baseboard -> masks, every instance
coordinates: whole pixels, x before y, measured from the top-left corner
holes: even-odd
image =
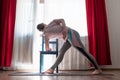
[[[93,68],[89,68],[91,69],[61,69],[58,71],[91,71],[95,69]],[[110,71],[119,70],[120,72],[120,68],[100,68],[105,71]]]

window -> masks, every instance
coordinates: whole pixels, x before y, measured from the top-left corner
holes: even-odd
[[[86,14],[85,10],[86,12],[85,5],[85,0],[51,0],[53,1],[49,0],[45,0],[44,7],[44,22],[48,23],[52,20],[57,18],[61,18],[65,19],[66,25],[76,30],[80,33],[81,36],[86,36],[87,34],[87,29],[86,18]]]
[[[36,16],[35,14],[36,18],[35,19],[36,25],[42,22],[43,22],[47,24],[54,19],[61,18],[65,19],[66,24],[67,26],[72,28],[76,30],[80,33],[81,36],[87,36],[87,31],[86,16],[85,1],[86,0],[45,0],[44,3],[40,3],[39,0],[37,0],[36,9]],[[40,53],[36,54],[36,53],[41,50],[41,46],[37,44],[41,44],[40,39],[41,41],[40,36],[40,32],[36,30],[35,34],[34,43],[34,54],[33,52],[34,56],[33,57],[35,65],[38,67],[37,63],[40,63],[38,62],[39,60],[39,56],[38,54]],[[53,63],[51,63],[49,61],[53,61],[50,59],[53,59],[49,57],[49,60],[48,62],[46,59],[45,64],[46,67],[44,67],[45,69],[49,67],[48,66]],[[48,56],[46,56],[47,58],[48,60]],[[49,63],[50,63],[51,64],[47,64]]]

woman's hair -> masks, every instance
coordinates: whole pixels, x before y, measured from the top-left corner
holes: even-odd
[[[45,26],[45,24],[43,23],[41,23],[37,25],[37,29],[40,31],[44,31],[43,30]]]

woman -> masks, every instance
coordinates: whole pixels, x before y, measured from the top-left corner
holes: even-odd
[[[94,65],[95,69],[96,70],[91,73],[94,74],[101,74],[102,72],[102,71],[92,55],[91,54],[87,52],[80,39],[79,33],[76,31],[66,26],[64,19],[55,19],[47,25],[43,23],[37,25],[37,29],[40,31],[42,31],[45,38],[45,45],[46,51],[50,51],[51,50],[49,46],[49,40],[53,38],[62,39],[65,41],[61,49],[60,50],[59,54],[55,62],[49,69],[42,73],[46,74],[44,73],[52,74],[54,73],[54,69],[60,64],[63,59],[65,52],[72,46],[78,50],[80,52],[86,57],[87,57],[88,60]]]

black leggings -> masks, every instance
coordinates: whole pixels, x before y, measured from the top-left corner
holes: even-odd
[[[89,53],[88,53],[84,48],[74,47],[83,54],[90,62],[94,65],[95,69],[99,69],[99,66],[93,56]]]
[[[71,46],[71,45],[68,40],[63,44],[63,45],[57,58],[55,62],[51,67],[51,69],[55,69],[61,62],[63,59],[65,53]],[[87,57],[88,60],[94,65],[95,69],[99,69],[99,66],[92,55],[86,51],[84,47],[83,48],[75,47],[78,51],[82,53],[85,57]]]

